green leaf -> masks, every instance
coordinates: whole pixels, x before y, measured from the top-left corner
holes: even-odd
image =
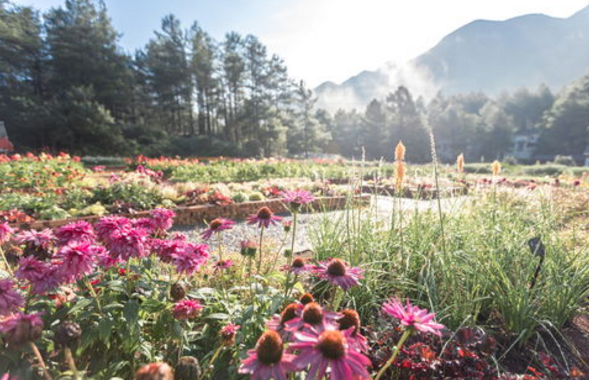
[[[111,335],[112,329],[114,325],[114,320],[106,318],[100,321],[98,325],[98,337],[108,346],[106,347],[110,346],[109,343],[109,339]]]
[[[82,310],[89,306],[94,300],[90,298],[85,298],[87,299],[82,299],[78,300],[76,304],[69,310],[68,314],[73,314],[78,311],[81,310]]]

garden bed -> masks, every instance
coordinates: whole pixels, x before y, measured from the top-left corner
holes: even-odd
[[[233,219],[242,219],[257,212],[257,210],[264,206],[269,208],[275,213],[281,213],[288,212],[288,209],[280,199],[272,199],[262,201],[248,202],[225,205],[202,205],[182,207],[178,207],[173,210],[176,214],[174,224],[178,226],[189,225],[212,220],[218,217]],[[320,197],[315,199],[310,205],[303,207],[301,211],[308,212],[315,210],[328,211],[343,209],[352,202],[356,206],[365,206],[370,203],[371,195],[362,195],[351,198],[343,196],[331,197]],[[77,221],[87,221],[92,223],[98,221],[102,216],[86,216],[84,217],[72,218],[56,220],[38,220],[31,223],[15,223],[10,226],[24,229],[33,229],[56,228]],[[151,211],[139,211],[134,213],[122,213],[117,215],[133,218],[149,217]]]

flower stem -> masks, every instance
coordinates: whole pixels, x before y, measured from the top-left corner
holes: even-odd
[[[393,354],[391,357],[385,364],[378,373],[375,379],[375,380],[379,380],[386,371],[394,362],[394,361],[398,355],[399,352],[402,347],[407,339],[408,339],[412,332],[411,328],[404,331],[404,332],[396,346],[395,346]]]
[[[296,237],[297,220],[297,216],[298,212],[294,210],[293,209],[293,214],[292,235],[291,249],[290,252],[289,259],[291,259],[294,254],[294,249]],[[289,272],[288,270],[287,275],[285,282],[285,289],[286,287],[285,295],[287,298],[290,294],[290,290],[291,290],[289,285],[290,279],[290,270]],[[295,282],[294,281],[293,286]]]
[[[338,309],[341,303],[341,301],[343,297],[343,290],[341,287],[337,286],[336,285],[332,300],[331,301],[331,309],[334,313]]]
[[[223,252],[222,245],[221,232],[217,233],[217,238],[219,254],[219,261],[223,261]]]
[[[259,257],[257,265],[257,273],[259,274],[261,273],[261,269],[263,254],[262,256],[263,241],[264,227],[262,226],[260,230],[260,235],[259,248]]]
[[[39,350],[34,342],[29,342],[30,347],[37,360],[43,371],[43,377],[47,380],[52,380],[52,378],[48,371],[48,370],[41,354]]]
[[[64,349],[64,354],[69,367],[72,372],[73,372],[75,380],[79,380],[80,378],[72,353],[70,347],[66,346]]]
[[[0,253],[4,262],[5,262],[6,266],[6,268],[8,272],[11,276],[12,277],[14,276],[13,272],[7,259],[4,252],[3,248],[0,245]]]
[[[213,355],[206,369],[198,379],[198,380],[202,380],[206,378],[206,375],[208,375],[208,373],[214,369],[214,363],[222,351],[224,347],[223,345],[220,345]]]
[[[86,287],[88,288],[88,289],[90,293],[95,300],[97,304],[97,307],[101,315],[103,312],[101,304],[96,292],[95,291],[91,283],[87,277],[85,280]]]

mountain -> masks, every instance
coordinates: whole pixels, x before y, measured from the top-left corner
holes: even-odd
[[[427,96],[440,90],[447,94],[481,91],[491,94],[527,87],[535,88],[543,83],[556,90],[589,72],[589,5],[569,18],[557,18],[539,14],[530,14],[502,21],[476,20],[458,29],[445,37],[430,50],[401,67],[388,64],[375,71],[365,71],[338,85],[328,81],[315,89],[319,99],[319,104],[329,109],[363,107],[374,98],[381,98],[399,85],[407,85],[412,92]]]

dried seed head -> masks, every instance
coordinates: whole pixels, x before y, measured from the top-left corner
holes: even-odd
[[[70,347],[79,341],[82,332],[79,324],[69,321],[64,321],[59,327],[56,333],[55,338],[56,342],[61,345]]]
[[[177,302],[185,298],[186,294],[186,290],[184,286],[182,284],[178,283],[174,283],[171,287],[170,292],[170,297],[176,302]]]
[[[403,161],[397,161],[396,163],[396,167],[395,176],[397,189],[401,189],[404,180],[405,174],[405,165]]]
[[[501,165],[499,161],[497,160],[496,160],[491,164],[493,176],[497,176],[500,174],[501,170]]]

